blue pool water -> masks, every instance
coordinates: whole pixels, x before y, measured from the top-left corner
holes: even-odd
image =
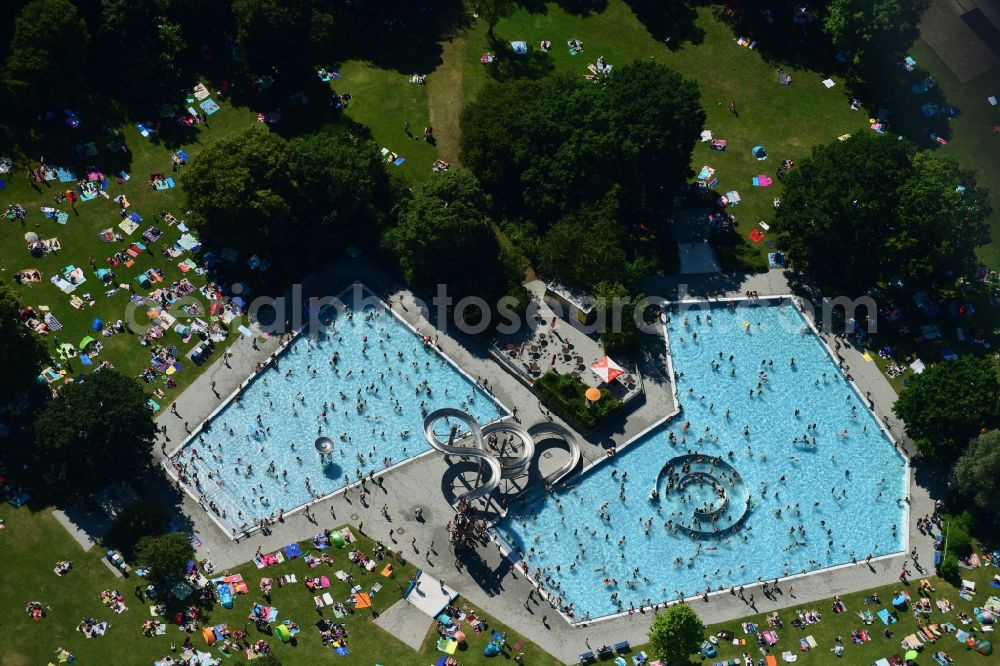
[[[191,486],[196,494],[205,494],[205,504],[214,503],[216,517],[232,527],[251,524],[280,510],[289,511],[367,475],[429,450],[422,433],[423,412],[446,406],[461,406],[483,424],[506,415],[501,405],[385,309],[383,304],[366,291],[363,299],[347,291],[341,298],[346,308],[337,313],[331,325],[296,338],[278,358],[278,367],[264,370],[245,387],[240,401],[232,400],[211,419],[209,428],[187,443],[176,462],[185,467],[185,476],[191,481],[197,472],[200,487]],[[324,463],[313,445],[320,434],[332,438],[337,449]]]
[[[760,304],[731,310],[721,306],[682,314],[667,311],[669,342],[683,411],[668,423],[654,429],[551,496],[537,495],[517,504],[495,528],[515,549],[523,552],[533,578],[539,571],[542,584],[565,604],[573,603],[574,618],[598,617],[637,607],[753,582],[791,575],[902,550],[905,522],[906,470],[903,459],[793,305]],[[681,491],[667,489],[667,479],[659,479],[659,501],[649,498],[666,461],[690,452],[719,458],[729,466],[714,467],[725,501],[712,483],[689,483]],[[667,529],[667,520],[693,527],[694,510],[706,504],[719,510],[716,524],[702,519],[699,536],[675,525]]]

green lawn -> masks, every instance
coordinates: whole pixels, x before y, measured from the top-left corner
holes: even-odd
[[[1000,148],[1000,137],[993,134],[993,127],[1000,122],[997,108],[989,105],[986,98],[1000,93],[1000,69],[993,70],[964,83],[959,82],[931,48],[921,39],[913,45],[912,54],[917,59],[919,70],[929,73],[937,83],[944,102],[958,108],[960,113],[949,122],[951,136],[947,145],[939,148],[943,154],[976,171],[978,183],[990,188],[990,200],[993,210],[991,220],[992,242],[978,250],[978,258],[991,270],[1000,270],[1000,172],[996,156]]]
[[[186,635],[170,624],[166,635],[147,638],[140,633],[143,622],[150,617],[148,603],[140,603],[133,591],[143,580],[134,575],[125,580],[117,578],[99,561],[103,552],[99,546],[85,554],[48,511],[33,514],[6,504],[0,507],[0,517],[8,522],[0,537],[6,564],[0,572],[0,584],[5,602],[0,607],[0,626],[5,627],[4,645],[0,650],[0,663],[11,666],[45,663],[56,660],[52,652],[59,646],[72,651],[80,664],[148,664],[170,653],[170,643],[180,646]],[[328,575],[332,580],[331,595],[341,601],[349,596],[349,584],[337,581],[332,572],[351,569],[346,550],[330,549],[324,552],[332,554],[337,566],[310,570],[301,558],[259,571],[252,563],[229,571],[242,574],[250,590],[247,595],[238,595],[232,610],[217,606],[206,614],[201,625],[228,624],[231,630],[246,626],[250,639],[266,638],[283,664],[313,664],[336,659],[336,663],[395,666],[433,663],[439,657],[434,630],[430,630],[421,650],[417,653],[373,623],[371,613],[364,609],[348,615],[345,621],[350,635],[350,655],[342,660],[322,645],[315,623],[318,618],[311,593],[302,582],[306,575]],[[296,644],[283,644],[274,637],[262,636],[246,618],[253,603],[265,603],[258,586],[261,576],[276,578],[287,573],[295,573],[300,583],[272,590],[272,605],[279,610],[278,620],[291,619],[302,627]],[[416,568],[408,563],[390,579],[354,568],[356,583],[368,590],[378,581],[384,586],[374,598],[376,610],[383,611],[397,601]],[[455,654],[466,666],[499,662],[482,654],[490,633],[475,635],[467,626],[467,647]],[[88,639],[74,629],[85,616],[112,623],[106,636]],[[130,609],[117,616],[103,606],[98,595],[105,589],[120,589]],[[546,666],[559,663],[532,644],[524,642],[525,664]],[[27,601],[39,601],[48,608],[47,617],[35,623],[23,612]],[[517,634],[476,609],[492,629],[507,633],[510,646],[518,641]],[[59,559],[70,559],[75,563],[70,573],[58,578],[51,570]],[[197,649],[208,649],[200,634],[190,635]],[[370,553],[372,542],[360,535],[361,548]],[[513,663],[509,649],[500,663]],[[311,543],[302,543],[303,552],[309,553]],[[198,550],[199,559],[207,555]]]
[[[64,327],[44,339],[55,359],[57,342],[76,345],[88,334],[95,317],[109,324],[124,318],[130,295],[126,288],[109,297],[88,262],[92,256],[98,268],[110,266],[106,259],[135,241],[145,242],[141,234],[154,223],[164,233],[156,243],[145,243],[152,252],[139,255],[132,267],[118,266],[116,283],[132,283],[140,295],[149,294],[134,281],[138,275],[150,268],[160,269],[165,277],[160,287],[186,276],[196,288],[205,284],[205,278],[192,271],[183,274],[176,265],[189,255],[170,260],[160,252],[178,240],[182,232],[156,219],[159,211],[167,211],[184,220],[183,167],[178,174],[171,171],[171,154],[181,144],[192,160],[209,144],[257,121],[254,114],[246,109],[234,108],[217,94],[212,97],[223,107],[209,118],[208,126],[182,132],[171,120],[162,120],[163,132],[144,139],[132,124],[122,129],[129,153],[113,153],[105,146],[110,137],[99,130],[100,120],[86,117],[72,133],[73,141],[94,142],[99,154],[81,158],[71,157],[68,140],[58,152],[50,151],[45,157],[47,163],[76,168],[78,178],[85,178],[85,166],[97,166],[108,179],[109,200],[102,197],[76,204],[77,216],[67,204],[57,205],[52,198],[58,193],[76,185],[49,180],[35,191],[24,176],[28,165],[37,166],[38,156],[18,160],[12,172],[6,175],[7,185],[0,193],[0,207],[19,203],[29,211],[24,223],[5,221],[8,228],[0,245],[0,273],[7,284],[14,285],[13,273],[24,268],[37,268],[42,274],[41,282],[14,287],[24,306],[48,306]],[[110,361],[124,374],[135,377],[148,365],[150,348],[140,346],[140,336],[123,333],[109,337],[93,334],[105,348],[94,362]],[[143,219],[139,228],[122,242],[105,243],[98,239],[98,232],[109,227],[119,233],[119,206],[111,199],[122,193]],[[70,298],[48,280],[70,264],[83,268],[87,281],[75,290],[74,297],[90,293],[95,305],[76,309],[70,305]],[[58,237],[63,250],[33,259],[22,237],[29,231],[44,239]],[[179,359],[184,369],[176,374],[177,390],[167,389],[162,376],[148,388],[158,387],[174,395],[195,379],[199,370],[185,358]],[[158,171],[172,177],[179,185],[174,189],[155,191],[146,186],[149,175]],[[41,206],[53,206],[70,214],[65,226],[42,216]],[[182,357],[198,342],[195,338],[185,345],[172,329],[161,342],[176,345]],[[86,369],[76,358],[69,362],[69,377]],[[130,174],[130,180],[119,186],[114,177],[122,168]],[[62,129],[54,126],[52,136],[59,137]],[[148,321],[141,312],[136,320],[144,324]],[[169,403],[160,399],[161,408]]]
[[[351,119],[368,125],[380,147],[384,147],[407,160],[400,166],[388,165],[388,169],[401,172],[411,183],[421,183],[432,174],[432,166],[438,155],[433,145],[423,140],[423,130],[429,123],[428,86],[409,82],[409,76],[393,71],[380,69],[368,63],[351,61],[338,68],[342,78],[334,82],[336,91],[353,95],[345,112]]]
[[[905,612],[898,612],[899,621],[891,626],[892,635],[889,639],[883,633],[886,627],[876,616],[872,625],[865,624],[857,613],[866,609],[874,615],[882,608],[891,608],[890,602],[896,591],[906,589],[914,603],[920,600],[919,583],[911,581],[908,585],[885,586],[862,592],[842,595],[847,612],[837,614],[832,611],[832,599],[799,605],[777,612],[784,626],[776,631],[780,640],[769,651],[777,657],[787,650],[798,656],[797,665],[838,663],[847,666],[869,666],[880,658],[895,655],[902,657],[904,653],[899,644],[904,637],[918,630],[912,602]],[[1000,590],[987,585],[998,569],[991,567],[961,570],[962,578],[976,582],[977,592],[971,601],[960,598],[958,589],[937,577],[929,578],[936,591],[929,595],[932,605],[931,615],[922,621],[924,625],[951,622],[959,628],[997,644],[994,633],[977,631],[982,626],[974,620],[965,626],[956,618],[961,611],[974,618],[973,608],[981,605],[991,596],[1000,596]],[[707,633],[714,636],[724,629],[734,633],[736,638],[746,639],[746,645],[738,647],[720,640],[717,657],[703,661],[708,664],[740,657],[744,652],[756,660],[762,658],[755,636],[746,634],[741,627],[743,622],[753,622],[761,632],[768,629],[767,612],[735,621],[711,626]],[[934,643],[926,644],[917,663],[934,665],[933,653],[943,649],[958,664],[989,664],[996,661],[996,655],[986,657],[968,650],[951,635],[944,635]],[[797,611],[818,611],[822,618],[820,622],[797,629],[791,626]],[[800,651],[799,639],[812,634],[818,646],[806,654]],[[868,631],[871,635],[871,641],[855,644],[851,638],[853,630]],[[956,607],[950,612],[943,612],[934,604],[941,599],[948,600]],[[838,636],[843,640],[844,652],[839,660],[832,653]],[[865,602],[873,593],[878,595],[880,603],[870,604]],[[786,582],[781,587],[787,600],[790,585]],[[756,590],[757,602],[762,595]]]

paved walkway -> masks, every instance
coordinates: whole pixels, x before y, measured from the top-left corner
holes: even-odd
[[[460,570],[448,546],[446,523],[454,517],[447,499],[455,473],[444,458],[432,452],[386,474],[385,483],[366,506],[349,490],[315,506],[310,515],[300,513],[289,517],[268,536],[258,534],[239,542],[232,542],[187,495],[182,507],[202,543],[198,557],[210,556],[221,571],[251,559],[258,548],[266,552],[348,521],[366,534],[402,550],[405,555],[522,635],[567,663],[574,663],[580,653],[600,644],[627,640],[636,644],[644,642],[652,616],[651,612],[572,628],[551,607],[525,602],[532,586],[501,555],[496,545],[482,547]],[[307,282],[306,293],[338,293],[355,278],[392,299],[393,309],[421,332],[438,336],[443,351],[472,376],[488,377],[495,395],[507,408],[517,407],[520,420],[527,426],[544,418],[535,399],[520,383],[491,360],[480,343],[457,334],[450,335],[419,314],[413,296],[363,260],[338,262],[328,273]],[[586,464],[604,459],[604,447],[612,443],[620,445],[674,411],[672,392],[666,376],[665,348],[661,335],[644,336],[639,362],[646,390],[644,404],[582,443]],[[166,412],[158,419],[167,429],[171,447],[180,443],[185,435],[183,421],[195,424],[220,404],[210,387],[213,380],[220,396],[228,395],[270,351],[273,339],[256,351],[249,340],[236,342],[229,368],[220,359],[177,400],[179,417]],[[898,556],[872,562],[872,566],[847,566],[782,582],[783,593],[770,600],[749,586],[746,593],[756,592],[756,611],[766,611],[894,582],[905,558]],[[711,275],[649,280],[647,293],[670,298],[699,295],[739,295],[754,289],[762,295],[790,293],[791,287],[781,270],[750,277]],[[857,351],[844,349],[849,369],[862,390],[871,390],[878,415],[888,415],[894,433],[902,429],[890,415],[895,393],[873,363],[866,362]],[[738,598],[723,594],[691,603],[706,623],[729,621],[755,612]],[[933,562],[933,543],[915,531],[915,520],[933,509],[931,498],[911,481],[910,547],[917,547],[921,563]],[[439,484],[440,492],[428,492],[428,478]],[[423,520],[418,522],[413,514],[416,507],[423,509]],[[379,513],[383,503],[390,507],[388,519]]]
[[[986,23],[986,18],[981,14],[968,14],[968,9],[954,0],[934,0],[925,12],[919,26],[921,38],[930,45],[946,64],[960,82],[966,82],[1000,65],[1000,59],[995,52],[988,44],[983,42],[966,21],[964,15]]]
[[[432,625],[432,618],[422,612],[405,600],[401,599],[384,611],[380,612],[379,616],[374,622],[388,633],[406,644],[416,651],[420,650]]]

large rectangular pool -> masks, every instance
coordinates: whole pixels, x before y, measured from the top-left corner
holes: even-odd
[[[552,495],[537,494],[515,504],[495,529],[526,560],[531,574],[564,607],[572,603],[573,619],[597,618],[656,603],[800,573],[898,552],[904,549],[908,471],[906,462],[795,306],[787,300],[732,307],[716,304],[685,313],[672,306],[666,310],[668,341],[682,411],[670,421],[647,432]]]
[[[440,407],[460,406],[483,424],[507,415],[505,409],[462,371],[397,317],[370,292],[347,290],[340,298],[345,307],[324,310],[326,325],[320,329],[301,333],[279,354],[277,366],[265,369],[246,385],[239,400],[233,399],[210,418],[207,424],[178,451],[173,460],[191,490],[226,528],[240,530],[280,511],[289,512],[362,478],[430,450],[422,432],[423,415]],[[335,444],[333,454],[322,459],[314,445],[319,436],[328,436]]]

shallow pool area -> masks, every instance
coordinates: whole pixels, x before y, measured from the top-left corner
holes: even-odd
[[[255,375],[236,397],[220,408],[172,457],[173,468],[219,524],[237,532],[279,512],[286,513],[361,479],[430,450],[421,430],[424,414],[444,406],[460,406],[484,424],[507,415],[503,406],[389,310],[371,292],[347,290],[340,297],[343,307],[323,310],[322,326],[300,333],[277,356],[276,362]],[[313,444],[320,435],[332,439],[333,452],[322,457]]]
[[[677,416],[643,434],[553,494],[536,493],[515,504],[495,528],[503,540],[522,554],[531,575],[564,608],[572,604],[572,620],[593,619],[656,603],[802,573],[904,550],[909,467],[796,307],[788,299],[771,302],[702,305],[684,312],[679,305],[668,306],[666,328],[681,410]]]

